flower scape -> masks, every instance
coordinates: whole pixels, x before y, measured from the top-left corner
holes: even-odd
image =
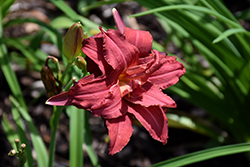
[[[90,110],[93,115],[102,117],[107,128],[110,141],[109,144],[109,154],[113,155],[123,149],[129,141],[133,131],[132,123],[134,118],[140,122],[154,139],[166,144],[168,137],[168,123],[166,115],[167,108],[175,108],[176,104],[172,98],[161,91],[177,83],[180,77],[185,73],[185,69],[182,63],[178,62],[174,56],[169,56],[164,52],[160,52],[156,50],[152,50],[152,36],[148,31],[136,30],[126,27],[117,10],[112,10],[116,25],[118,30],[110,29],[106,31],[101,27],[99,27],[101,32],[94,36],[83,40],[81,50],[86,55],[87,69],[90,75],[83,77],[77,82],[66,92],[53,96],[47,100],[46,104],[60,106],[75,105],[77,108]]]

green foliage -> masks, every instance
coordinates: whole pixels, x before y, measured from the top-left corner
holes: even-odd
[[[178,157],[170,159],[171,160],[163,161],[161,162],[151,166],[152,167],[176,167],[183,166],[197,162],[203,161],[206,160],[217,157],[233,154],[237,153],[246,152],[250,151],[250,143],[242,143],[244,144],[239,144],[224,146],[208,149],[201,151],[196,152],[188,154]]]
[[[48,162],[48,158],[46,149],[45,145],[34,124],[32,121],[32,119],[26,110],[23,108],[22,107],[14,97],[10,96],[10,99],[15,108],[16,108],[21,115],[27,123],[28,127],[30,131],[30,134],[33,145],[35,150],[37,154],[37,159],[39,167],[40,166],[47,166]],[[24,135],[25,137],[25,132],[23,131],[21,135]],[[20,119],[20,115],[17,117],[15,118]],[[25,127],[23,126],[22,126],[23,128]],[[14,112],[16,112],[15,110]],[[18,122],[17,120],[16,122]]]
[[[66,108],[66,111],[70,119],[70,159],[70,166],[83,166],[83,153],[82,149],[80,149],[78,148],[83,146],[83,133],[80,132],[83,132],[84,124],[84,113],[85,111],[78,109],[77,108],[73,106],[70,106]]]

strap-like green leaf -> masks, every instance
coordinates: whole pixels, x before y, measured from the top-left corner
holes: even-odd
[[[15,122],[17,128],[17,132],[20,140],[21,142],[26,144],[25,153],[27,160],[25,164],[25,167],[33,167],[34,160],[33,159],[31,152],[32,149],[31,148],[29,141],[26,136],[26,129],[23,121],[21,116],[16,107],[13,106],[11,110],[13,118]]]
[[[6,115],[7,114],[3,114],[1,123],[6,136],[7,136],[8,141],[11,143],[12,148],[15,148],[16,144],[15,144],[14,140],[19,138],[19,136],[18,136],[16,131],[14,129],[12,125],[8,119]]]
[[[52,41],[55,45],[57,45],[58,48],[61,53],[62,53],[62,37],[60,33],[59,35],[59,32],[55,29],[43,22],[39,20],[32,18],[19,18],[17,19],[11,20],[4,25],[4,27],[10,26],[14,24],[20,24],[29,22],[39,24],[37,25],[41,26],[42,30],[44,30],[50,37]]]
[[[86,145],[86,149],[89,157],[91,161],[93,166],[96,167],[100,167],[100,164],[98,162],[98,158],[92,146],[92,137],[90,129],[89,121],[87,111],[85,111],[84,114],[84,132],[83,130],[84,137],[84,141]]]
[[[10,61],[7,54],[7,50],[5,45],[0,41],[0,65],[6,79],[11,90],[13,94],[18,100],[22,105],[25,109],[26,107],[26,105],[24,99],[22,95],[21,89],[16,76],[10,65]]]
[[[32,120],[32,119],[29,114],[19,103],[13,96],[10,96],[10,99],[12,103],[17,109],[25,120],[26,121],[30,131],[30,134],[32,142],[33,145],[37,156],[37,161],[39,166],[47,166],[48,162],[48,157],[46,148],[44,143],[35,126]]]
[[[185,5],[178,5],[166,6],[155,8],[151,10],[150,10],[140,13],[128,16],[131,17],[137,17],[141,16],[158,12],[166,11],[171,10],[184,9],[188,9],[198,11],[205,13],[210,14],[216,17],[222,21],[223,21],[228,24],[236,28],[240,28],[241,26],[240,24],[236,23],[233,21],[214,11],[206,8],[205,7],[197,6],[187,5],[183,4]]]
[[[151,166],[152,167],[175,167],[184,166],[189,164],[206,160],[221,156],[223,156],[233,154],[250,151],[250,143],[241,143],[243,144],[239,144],[224,146],[208,149],[205,150],[192,153],[178,157],[165,161],[159,163]]]
[[[5,16],[7,13],[7,12],[12,4],[16,1],[14,0],[2,0],[0,1],[0,5],[1,11],[0,9],[1,12],[1,14],[4,18]]]
[[[111,0],[107,1],[99,1],[90,5],[84,7],[80,10],[83,12],[89,11],[89,10],[97,8],[103,5],[106,5],[115,3],[119,3],[127,1],[132,1],[130,0]]]
[[[228,37],[231,35],[238,33],[245,33],[249,35],[250,33],[244,29],[240,28],[236,28],[234,29],[230,29],[225,31],[217,37],[217,38],[213,40],[213,43],[215,43],[219,42]]]
[[[53,167],[55,165],[53,165],[55,153],[56,138],[56,134],[58,126],[59,120],[60,120],[60,116],[64,108],[65,107],[59,106],[53,106],[54,108],[52,116],[50,120],[51,135],[51,139],[49,147],[49,161],[47,166],[49,167]]]
[[[83,143],[83,135],[84,119],[83,121],[84,110],[76,108],[75,106],[68,106],[66,109],[68,116],[69,114],[70,122],[70,166],[83,166],[83,147],[82,149]]]

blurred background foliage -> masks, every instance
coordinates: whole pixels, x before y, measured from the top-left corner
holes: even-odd
[[[112,0],[108,1],[86,0],[79,0],[75,2],[58,0],[42,1],[47,11],[47,15],[38,10],[30,10],[26,12],[19,10],[32,1],[0,0],[0,61],[2,72],[7,82],[12,94],[9,99],[11,104],[11,111],[14,123],[8,118],[4,107],[1,116],[2,127],[8,139],[14,148],[14,139],[19,138],[26,143],[33,142],[26,148],[27,161],[26,166],[32,166],[34,162],[31,151],[33,147],[37,155],[36,159],[38,166],[47,166],[48,163],[52,165],[54,157],[52,157],[53,151],[48,155],[44,140],[40,135],[28,111],[31,106],[45,97],[44,89],[38,91],[37,95],[28,100],[24,97],[21,85],[14,69],[14,64],[20,68],[30,72],[39,72],[48,56],[51,55],[57,57],[60,61],[60,67],[51,61],[50,66],[56,74],[59,69],[65,70],[67,62],[62,55],[62,39],[65,32],[71,25],[78,21],[82,23],[84,31],[90,36],[99,32],[98,28],[100,24],[106,28],[113,28],[114,23],[111,14],[112,7],[117,7],[126,23],[135,28],[149,30],[155,39],[153,46],[155,49],[177,55],[179,61],[183,62],[187,71],[178,84],[163,91],[169,94],[173,95],[177,102],[178,108],[169,110],[167,114],[170,128],[187,129],[209,137],[208,148],[231,144],[245,143],[245,145],[239,145],[226,148],[218,148],[219,155],[209,150],[205,151],[204,156],[212,159],[211,155],[221,156],[221,155],[237,153],[234,148],[240,152],[249,151],[250,134],[249,130],[250,124],[250,74],[250,31],[250,9],[247,1],[241,2],[243,8],[237,8],[237,4],[230,4],[229,1],[213,0],[160,0],[156,1],[148,0]],[[87,147],[87,152],[94,166],[99,166],[98,159],[92,145],[91,134],[86,114],[78,115],[77,109],[70,108],[71,112],[67,109],[71,127],[80,126],[79,131],[72,133],[70,147],[74,148],[73,139],[82,141],[75,144],[75,149],[81,144],[85,143]],[[55,141],[56,128],[63,108],[55,109],[50,124],[52,132]],[[72,76],[80,77],[80,71],[74,68],[65,74],[65,86]],[[190,102],[194,106],[199,107],[199,113],[186,112],[184,101]],[[74,163],[82,166],[83,161],[78,159],[70,161],[72,167]],[[75,157],[77,152],[71,149],[69,157]],[[138,26],[137,17],[144,22],[143,26]],[[194,162],[186,159],[180,166]],[[131,7],[129,11],[122,7],[121,3]],[[196,158],[197,154],[190,157],[198,162],[202,159]],[[85,133],[81,136],[75,135],[81,130]],[[28,126],[30,137],[25,134]],[[49,146],[50,152],[53,148],[55,143]],[[82,117],[82,121],[74,121]],[[162,165],[170,163],[166,160]],[[100,14],[97,18],[95,12]],[[78,155],[82,156],[82,150]],[[174,162],[180,162],[179,158]],[[130,19],[126,18],[129,14]],[[184,138],[186,136],[178,136]],[[209,156],[205,156],[206,152]],[[82,124],[76,122],[83,122]]]

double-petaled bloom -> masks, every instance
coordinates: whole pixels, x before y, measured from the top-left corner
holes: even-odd
[[[107,127],[110,140],[109,147],[109,153],[112,155],[120,151],[129,141],[133,131],[132,121],[135,117],[146,129],[153,138],[163,143],[167,143],[168,133],[168,122],[165,112],[168,107],[175,108],[176,104],[170,97],[162,92],[162,89],[165,89],[177,83],[180,77],[185,73],[185,69],[182,63],[178,62],[175,57],[169,56],[165,53],[152,50],[152,37],[149,32],[131,29],[125,26],[117,11],[113,8],[113,13],[118,30],[109,29],[105,32],[100,26],[100,33],[84,40],[82,44],[82,51],[86,54],[87,68],[91,74],[81,79],[72,86],[69,91],[57,95],[50,98],[46,104],[63,106],[66,105],[73,105],[79,108],[90,110],[96,116],[101,116],[104,120]]]

